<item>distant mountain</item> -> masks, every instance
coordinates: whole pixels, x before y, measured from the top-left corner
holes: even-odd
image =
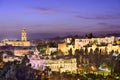
[[[84,37],[86,34],[90,34],[86,32],[81,33],[83,32],[75,32],[69,33],[71,32],[67,33],[68,32],[64,33],[27,33],[28,37],[29,40],[33,40],[46,39],[54,39],[52,38],[57,39],[68,37],[71,37],[77,35],[80,37]],[[120,36],[120,32],[118,31],[114,32],[110,31],[112,32],[106,32],[108,31],[104,32],[106,31],[102,32],[92,32],[94,36],[98,37],[109,36],[118,36],[116,37]],[[21,39],[21,34],[17,33],[12,33],[8,34],[7,32],[7,34],[3,33],[5,34],[0,34],[0,40],[4,39],[8,38],[6,39],[10,39],[15,40],[13,39],[17,40],[16,39],[18,40]]]

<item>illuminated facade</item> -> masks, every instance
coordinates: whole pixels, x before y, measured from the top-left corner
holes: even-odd
[[[58,51],[60,51],[64,53],[64,55],[68,55],[68,51],[66,43],[59,43],[58,46]]]
[[[72,54],[74,55],[75,54],[75,50],[77,49],[86,48],[83,46],[85,46],[90,43],[93,42],[97,42],[95,43],[101,45],[102,46],[96,46],[95,44],[91,45],[91,47],[88,46],[87,49],[88,47],[88,51],[89,53],[92,48],[93,51],[97,48],[102,51],[105,52],[106,50],[109,54],[112,50],[114,51],[118,51],[120,54],[120,49],[119,45],[113,45],[113,44],[115,41],[115,37],[113,36],[110,37],[98,38],[84,39],[75,39],[74,44],[69,44],[72,42],[72,38],[65,38],[65,43],[58,44],[58,50],[62,51],[64,54],[64,55],[68,55],[69,54],[69,50],[72,49]],[[101,43],[108,44],[107,46],[103,46],[100,44],[103,44]]]
[[[119,45],[115,45],[109,44],[106,46],[102,46],[92,45],[92,47],[87,47],[89,53],[90,52],[91,48],[94,52],[96,48],[97,48],[103,52],[107,51],[108,54],[112,51],[120,53],[120,46]]]
[[[64,59],[50,60],[46,60],[46,66],[49,66],[51,69],[51,71],[55,71],[63,73],[61,72],[69,72],[76,73],[77,67],[77,63],[75,58],[70,58],[72,59]]]
[[[91,42],[96,41],[98,45],[99,44],[104,43],[108,44],[109,43],[113,44],[115,40],[115,37],[113,36],[109,37],[102,38],[98,38],[84,39],[75,39],[75,49],[79,49],[84,46],[85,46]]]
[[[46,65],[46,60],[42,59],[40,59],[39,53],[37,49],[34,51],[34,54],[32,56],[28,55],[28,60],[29,58],[31,66],[34,70],[35,69],[43,71],[45,69]]]
[[[75,58],[67,59],[55,59],[57,60],[50,59],[46,60],[44,59],[40,59],[39,54],[40,53],[36,50],[34,53],[34,55],[30,56],[28,56],[28,58],[30,61],[31,67],[34,69],[40,70],[44,70],[46,66],[49,66],[51,69],[51,71],[62,72],[69,72],[76,73],[77,67],[77,63]]]
[[[23,29],[21,35],[21,41],[27,41],[27,34],[25,29]]]
[[[57,52],[57,47],[52,47],[54,46],[50,47],[49,45],[47,45],[46,52],[47,55],[51,55],[51,53]]]
[[[30,41],[27,40],[27,33],[25,29],[23,29],[21,35],[21,40],[10,40],[6,39],[1,42],[5,45],[20,46],[30,46]]]
[[[30,47],[26,48],[18,48],[14,49],[14,55],[17,56],[23,56],[29,54],[31,52],[33,52],[34,48]]]
[[[65,42],[69,44],[70,43],[72,42],[72,38],[65,38]]]
[[[34,46],[0,46],[0,51],[6,53],[10,54],[9,53],[9,52],[13,54],[15,56],[23,56],[30,53],[31,52],[33,52],[35,48]]]
[[[11,56],[5,53],[2,55],[3,61],[4,62],[9,62],[18,61],[22,61],[22,59],[20,59],[20,58],[15,56]]]
[[[46,52],[46,54],[51,55],[51,53],[53,53],[57,51],[57,48],[55,47],[47,47]]]
[[[94,41],[98,44],[104,43],[107,44],[113,44],[115,40],[115,38],[116,37],[112,36],[111,37],[99,38],[84,39],[75,39],[74,44],[70,44],[72,43],[72,38],[65,38],[65,43],[58,43],[58,51],[64,52],[63,53],[64,55],[68,55],[69,54],[69,50],[72,49],[72,54],[74,55],[75,54],[75,50],[78,49],[84,48],[84,46],[85,46],[91,42],[95,42]],[[88,47],[88,51],[90,51],[90,49],[93,49],[93,51],[98,47],[100,49],[105,51],[106,47],[102,46],[99,46],[99,47],[95,45],[92,45],[92,47]],[[112,50],[117,51],[115,50],[119,50],[118,47],[114,46],[113,45],[112,49],[109,48],[111,47],[107,46],[107,51],[108,53]]]

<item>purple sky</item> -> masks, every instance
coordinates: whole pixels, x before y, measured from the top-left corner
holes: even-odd
[[[108,31],[120,31],[120,0],[0,0],[0,36],[3,34],[11,34],[20,32],[22,28],[26,28],[29,33],[57,33],[76,32],[89,32]]]

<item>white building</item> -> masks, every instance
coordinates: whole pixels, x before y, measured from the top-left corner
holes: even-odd
[[[9,62],[18,61],[22,61],[22,59],[20,57],[10,56],[5,53],[2,55],[2,57],[4,62]]]
[[[69,59],[59,59],[55,60],[51,59],[47,60],[43,59],[40,59],[39,54],[39,53],[36,48],[36,52],[35,50],[34,55],[30,56],[29,54],[28,58],[30,61],[31,67],[34,69],[43,70],[47,67],[45,66],[49,66],[51,69],[51,71],[64,72],[68,72],[66,71],[76,73],[77,67],[77,63],[75,58]]]
[[[57,47],[49,47],[48,49],[47,47],[46,54],[51,55],[49,54],[53,53],[57,51]]]
[[[69,72],[76,73],[77,67],[77,63],[75,58],[71,58],[73,59],[64,59],[50,60],[46,60],[46,66],[49,66],[51,69],[51,71],[64,72]]]
[[[40,59],[38,50],[37,49],[35,50],[33,55],[29,55],[28,58],[30,60],[29,64],[30,63],[32,68],[34,69],[41,70],[41,71],[45,69],[46,65],[46,61],[44,59]]]
[[[109,43],[113,44],[115,40],[115,37],[113,36],[110,37],[98,38],[84,39],[75,39],[75,49],[79,49],[84,46],[90,43],[90,42],[97,41],[98,44],[105,43]]]
[[[65,42],[69,44],[70,43],[72,42],[72,38],[65,38]]]

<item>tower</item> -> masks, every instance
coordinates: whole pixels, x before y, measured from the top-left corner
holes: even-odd
[[[23,41],[27,41],[27,34],[25,29],[23,29],[21,35],[21,40]]]

